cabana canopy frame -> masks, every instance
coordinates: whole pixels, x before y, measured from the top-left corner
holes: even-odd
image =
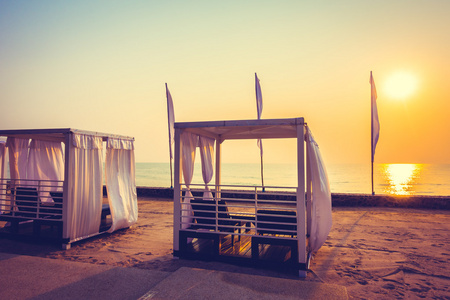
[[[101,137],[104,142],[109,138],[118,138],[135,141],[133,137],[111,134],[82,130],[70,128],[55,128],[53,129],[31,129],[9,130],[0,130],[0,137],[12,137],[33,139],[47,141],[51,141],[64,142],[67,135],[72,133],[83,134],[93,136]]]
[[[205,136],[216,139],[221,139],[222,141],[240,139],[256,139],[261,138],[266,139],[289,138],[297,138],[297,125],[305,125],[302,117],[293,119],[276,119],[254,120],[228,121],[196,122],[184,122],[176,123],[175,128],[188,131],[196,134]]]
[[[74,218],[73,213],[69,211],[70,207],[69,203],[76,200],[71,198],[73,194],[73,189],[78,189],[78,197],[82,195],[91,195],[91,192],[78,188],[73,170],[70,161],[71,155],[71,149],[74,148],[74,137],[85,136],[101,142],[106,142],[119,139],[122,143],[115,143],[111,142],[107,147],[110,153],[117,149],[122,149],[120,153],[116,152],[111,154],[119,157],[119,164],[123,161],[127,161],[126,166],[121,168],[130,171],[124,171],[128,174],[122,174],[127,182],[130,186],[125,197],[129,206],[130,214],[126,213],[125,220],[121,220],[121,228],[128,226],[137,221],[137,200],[134,173],[134,154],[133,137],[67,128],[57,128],[53,129],[31,129],[9,130],[0,130],[0,137],[11,138],[29,139],[38,141],[59,142],[64,144],[64,177],[60,183],[63,193],[62,198],[62,216],[53,223],[62,222],[62,234],[63,248],[69,249],[71,243],[83,239],[93,236],[102,232],[95,232],[85,235],[78,233],[74,235],[72,227],[75,221],[69,221]],[[103,189],[103,185],[102,180],[95,180],[95,190]],[[49,219],[43,220],[37,214],[33,219],[34,223],[44,221],[49,222]],[[89,140],[84,140],[82,142],[87,143],[86,149],[93,147]],[[111,211],[114,207],[114,201],[110,196],[109,200]],[[102,173],[101,168],[101,160],[95,164],[100,167],[100,177]],[[12,204],[9,212],[14,216]],[[4,193],[6,190],[6,185],[1,187]],[[5,215],[0,215],[4,218],[8,217]],[[100,145],[101,149],[104,147]]]
[[[174,208],[174,257],[187,257],[185,253],[185,237],[195,231],[183,229],[184,222],[181,213],[186,211],[183,197],[183,188],[186,184],[182,180],[182,148],[181,135],[186,132],[214,139],[216,147],[215,152],[216,157],[215,168],[215,199],[217,203],[221,198],[221,144],[227,140],[260,139],[280,139],[293,138],[297,140],[297,170],[296,203],[295,207],[296,217],[296,233],[294,238],[298,252],[296,265],[299,265],[299,276],[305,276],[309,263],[310,252],[307,242],[307,235],[310,231],[311,225],[311,195],[312,183],[308,163],[305,159],[306,155],[305,139],[307,132],[307,128],[303,118],[285,119],[245,120],[228,121],[194,122],[175,123],[175,145]],[[261,241],[272,241],[276,243],[275,238],[267,238]],[[197,232],[198,236],[206,236],[204,232]],[[255,245],[252,245],[252,253],[259,252],[254,249]],[[251,241],[259,241],[253,235]],[[292,240],[287,240],[291,245]]]

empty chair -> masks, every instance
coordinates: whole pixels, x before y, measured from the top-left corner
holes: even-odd
[[[219,200],[216,207],[216,202],[213,200],[199,200],[195,199],[190,201],[194,215],[194,218],[196,223],[192,225],[190,229],[201,229],[216,230],[216,214],[218,219],[217,222],[217,228],[219,232],[224,232],[232,234],[232,245],[234,242],[234,238],[235,226],[241,226],[241,221],[233,220],[228,211],[225,201]]]
[[[292,236],[296,235],[297,227],[297,219],[295,211],[279,210],[258,210],[256,218],[257,222],[257,234],[264,235],[264,234],[279,235],[288,235]]]
[[[17,216],[32,218],[36,218],[37,214],[38,194],[36,188],[22,187],[15,187],[15,205],[18,210],[14,213],[16,217]]]
[[[47,217],[49,217],[53,219],[60,219],[62,218],[63,194],[62,192],[50,192],[50,196],[52,197],[53,201],[53,203],[46,203],[45,206],[46,208],[40,210],[46,214],[42,214],[42,216]]]
[[[60,218],[62,217],[63,197],[63,192],[50,192],[50,194],[54,202],[54,209],[50,210],[51,209],[47,210],[47,211],[53,214],[57,214],[53,217],[56,218]],[[106,219],[107,215],[110,215],[111,213],[109,204],[105,203],[107,204],[102,204],[102,208],[101,219]]]

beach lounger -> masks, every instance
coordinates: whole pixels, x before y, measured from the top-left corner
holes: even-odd
[[[50,194],[55,204],[55,208],[60,208],[59,213],[63,214],[62,213],[63,192],[50,192]],[[109,204],[105,203],[107,204],[102,204],[102,209],[101,218],[102,220],[106,219],[107,216],[111,214],[110,208]]]
[[[6,214],[2,214],[0,219],[6,221],[10,222],[11,230],[13,234],[19,233],[19,224],[24,224],[32,222],[33,226],[33,233],[35,236],[39,236],[41,225],[47,225],[60,227],[59,233],[62,234],[61,209],[55,208],[55,204],[50,202],[40,202],[37,189],[32,187],[17,187],[11,190],[14,200],[13,210]],[[57,215],[59,210],[59,216]]]
[[[57,193],[51,192],[50,195],[52,196],[54,203],[50,202],[45,202],[39,201],[38,193],[36,188],[24,187],[17,187],[15,190],[15,205],[17,210],[14,214],[15,216],[19,216],[31,218],[54,218],[58,219],[62,218],[62,193]],[[58,194],[61,194],[61,197],[58,197]],[[55,196],[51,194],[57,194]],[[39,212],[37,211],[39,206]]]
[[[256,218],[257,222],[257,234],[262,235],[266,234],[271,235],[288,235],[292,237],[296,235],[297,227],[297,220],[295,211],[280,210],[258,210]]]
[[[263,210],[257,210],[256,219],[257,235],[251,237],[252,249],[252,259],[256,261],[260,259],[259,254],[260,250],[259,245],[282,246],[286,246],[290,248],[291,257],[289,261],[293,264],[298,263],[298,249],[297,240],[292,238],[297,235],[297,217],[295,211],[261,209]],[[290,238],[286,237],[290,235]]]
[[[15,205],[17,209],[14,213],[15,216],[25,217],[30,218],[34,218],[38,217],[37,214],[38,196],[36,188],[22,187],[15,187]]]
[[[216,228],[216,214],[218,219],[217,222],[217,228],[219,232],[227,233],[231,234],[232,241],[232,245],[234,245],[234,234],[236,230],[236,226],[241,226],[241,221],[233,220],[228,211],[225,201],[219,200],[216,207],[216,202],[213,200],[191,200],[191,204],[194,215],[195,223],[190,229],[194,229],[196,230],[200,229],[215,230]]]
[[[40,211],[39,217],[41,218],[48,219],[62,219],[62,193],[58,192],[50,192],[50,195],[53,200],[53,202],[41,202],[40,205],[41,206]]]

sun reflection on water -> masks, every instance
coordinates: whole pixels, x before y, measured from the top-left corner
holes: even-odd
[[[385,181],[384,188],[384,193],[397,195],[411,195],[415,194],[414,186],[419,178],[420,180],[420,174],[425,166],[421,164],[383,164],[380,166]]]

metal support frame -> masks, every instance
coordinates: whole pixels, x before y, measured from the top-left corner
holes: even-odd
[[[174,226],[173,231],[173,246],[174,254],[179,251],[179,237],[181,210],[181,172],[180,168],[181,160],[181,130],[175,127],[175,152],[174,159],[175,163],[174,174],[174,216],[173,222]]]
[[[298,176],[296,201],[297,205],[297,232],[298,254],[298,263],[307,265],[307,244],[306,235],[307,231],[306,227],[307,227],[305,195],[305,128],[304,124],[297,124],[297,172]],[[299,277],[303,277],[306,275],[303,271],[299,271]]]

